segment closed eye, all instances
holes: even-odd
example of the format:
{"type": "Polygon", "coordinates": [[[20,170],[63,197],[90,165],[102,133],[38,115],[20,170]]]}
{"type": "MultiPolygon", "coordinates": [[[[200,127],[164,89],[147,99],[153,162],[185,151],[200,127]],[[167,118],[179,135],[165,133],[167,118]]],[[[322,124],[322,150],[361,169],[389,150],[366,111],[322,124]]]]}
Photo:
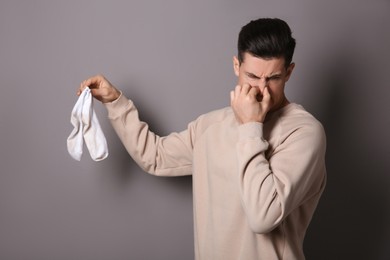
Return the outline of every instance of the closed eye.
{"type": "Polygon", "coordinates": [[[273,81],[281,79],[281,75],[275,75],[270,77],[269,77],[265,80],[269,81],[273,81]]]}
{"type": "Polygon", "coordinates": [[[249,78],[254,79],[259,79],[261,78],[256,75],[252,73],[246,73],[249,78]]]}

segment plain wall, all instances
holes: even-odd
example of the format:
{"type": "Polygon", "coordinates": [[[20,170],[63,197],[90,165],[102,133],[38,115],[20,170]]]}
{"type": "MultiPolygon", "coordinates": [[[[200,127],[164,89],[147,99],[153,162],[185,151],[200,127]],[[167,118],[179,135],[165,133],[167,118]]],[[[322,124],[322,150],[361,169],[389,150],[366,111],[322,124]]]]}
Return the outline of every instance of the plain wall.
{"type": "Polygon", "coordinates": [[[70,113],[77,99],[75,93],[81,81],[100,72],[138,105],[142,119],[159,135],[182,130],[200,114],[229,105],[229,93],[236,83],[231,60],[236,53],[236,39],[241,26],[258,17],[280,17],[289,23],[297,40],[295,57],[296,67],[286,91],[290,100],[301,104],[323,123],[328,137],[327,161],[328,185],[307,234],[305,245],[306,259],[390,259],[389,199],[390,167],[389,67],[390,53],[390,1],[380,0],[280,1],[229,0],[199,1],[167,0],[163,1],[48,1],[24,1],[0,0],[0,259],[56,260],[85,259],[103,260],[108,259],[193,259],[193,229],[191,177],[161,178],[143,173],[128,155],[110,125],[104,107],[96,101],[95,108],[108,141],[110,156],[102,162],[93,162],[85,149],[81,162],[74,161],[66,151],[66,139],[71,132],[70,113]]]}

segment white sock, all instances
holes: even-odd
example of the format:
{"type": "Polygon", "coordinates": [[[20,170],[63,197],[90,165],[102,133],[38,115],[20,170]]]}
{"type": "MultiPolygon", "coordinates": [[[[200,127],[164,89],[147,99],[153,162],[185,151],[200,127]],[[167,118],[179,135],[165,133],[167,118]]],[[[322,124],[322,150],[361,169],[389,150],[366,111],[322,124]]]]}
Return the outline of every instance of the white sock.
{"type": "Polygon", "coordinates": [[[71,115],[71,119],[70,121],[74,128],[67,140],[67,146],[69,154],[76,160],[80,161],[82,153],[83,153],[83,123],[81,122],[82,116],[82,110],[85,97],[87,91],[83,91],[79,97],[74,107],[73,108],[71,115]]]}
{"type": "Polygon", "coordinates": [[[67,140],[68,153],[76,160],[80,161],[83,150],[83,139],[84,139],[92,160],[99,161],[105,159],[108,155],[108,151],[106,139],[104,135],[93,107],[93,99],[90,88],[86,88],[81,94],[74,107],[71,114],[71,122],[74,128],[67,140]]]}

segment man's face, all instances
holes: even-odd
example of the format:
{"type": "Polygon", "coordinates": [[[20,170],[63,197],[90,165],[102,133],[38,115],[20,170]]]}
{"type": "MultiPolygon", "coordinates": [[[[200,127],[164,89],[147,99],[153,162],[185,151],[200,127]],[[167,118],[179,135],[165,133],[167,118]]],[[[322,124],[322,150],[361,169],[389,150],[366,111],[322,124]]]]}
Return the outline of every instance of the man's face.
{"type": "MultiPolygon", "coordinates": [[[[261,94],[267,85],[271,96],[271,107],[270,111],[274,111],[288,104],[284,91],[285,84],[289,79],[294,67],[294,63],[290,64],[286,69],[284,58],[279,58],[263,59],[252,55],[248,53],[244,53],[243,61],[240,64],[237,57],[233,58],[234,71],[238,79],[238,85],[249,84],[250,86],[259,88],[261,94]]],[[[257,98],[261,101],[262,95],[257,98]]]]}

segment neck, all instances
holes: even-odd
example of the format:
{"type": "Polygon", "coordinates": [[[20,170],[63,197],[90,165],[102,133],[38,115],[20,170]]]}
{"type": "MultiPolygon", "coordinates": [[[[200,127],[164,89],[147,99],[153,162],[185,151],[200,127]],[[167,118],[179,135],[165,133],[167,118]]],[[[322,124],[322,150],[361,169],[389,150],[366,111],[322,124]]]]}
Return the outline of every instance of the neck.
{"type": "Polygon", "coordinates": [[[278,110],[288,105],[289,104],[291,103],[289,101],[285,96],[282,101],[271,109],[270,112],[273,112],[278,110]]]}
{"type": "Polygon", "coordinates": [[[290,104],[289,100],[285,97],[284,98],[283,102],[282,102],[280,107],[279,108],[279,109],[284,107],[288,105],[289,104],[290,104]]]}
{"type": "Polygon", "coordinates": [[[288,98],[284,98],[283,102],[279,103],[281,104],[275,107],[267,113],[266,117],[264,122],[268,121],[272,118],[274,114],[278,114],[276,112],[285,107],[289,104],[291,103],[286,99],[288,98]]]}

